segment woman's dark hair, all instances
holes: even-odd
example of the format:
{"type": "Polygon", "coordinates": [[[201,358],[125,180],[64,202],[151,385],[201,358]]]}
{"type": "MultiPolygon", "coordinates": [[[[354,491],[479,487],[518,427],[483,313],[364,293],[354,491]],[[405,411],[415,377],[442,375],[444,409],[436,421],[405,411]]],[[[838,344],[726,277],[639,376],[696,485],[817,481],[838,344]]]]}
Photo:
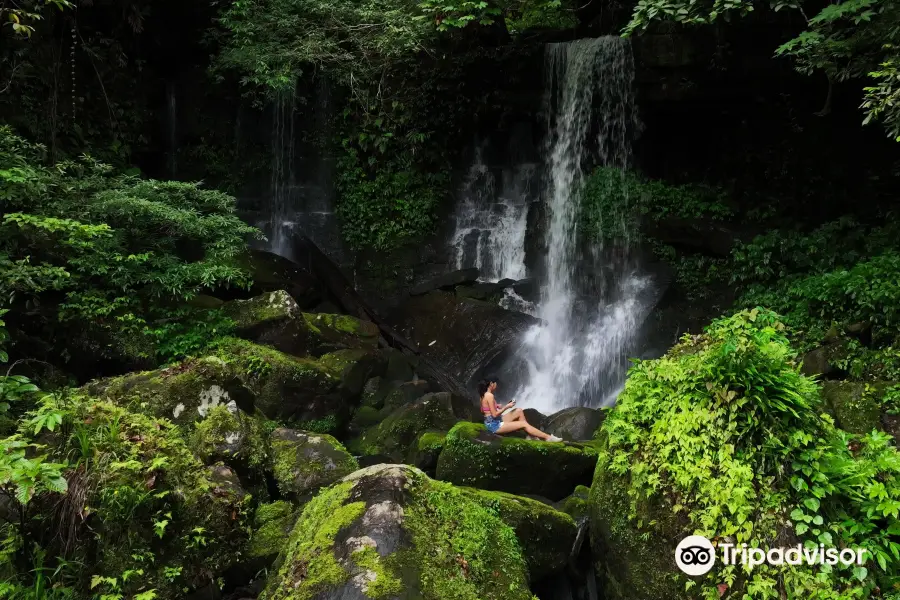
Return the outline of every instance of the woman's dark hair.
{"type": "Polygon", "coordinates": [[[496,383],[497,379],[493,377],[489,377],[479,381],[477,385],[477,389],[479,396],[479,398],[483,398],[485,394],[488,390],[491,383],[496,383]]]}

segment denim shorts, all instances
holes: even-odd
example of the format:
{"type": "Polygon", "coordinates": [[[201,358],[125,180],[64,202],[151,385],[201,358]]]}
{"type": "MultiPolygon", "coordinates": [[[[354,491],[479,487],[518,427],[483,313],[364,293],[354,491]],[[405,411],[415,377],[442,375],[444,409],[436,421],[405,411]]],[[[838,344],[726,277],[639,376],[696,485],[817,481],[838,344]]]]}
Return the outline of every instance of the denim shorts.
{"type": "Polygon", "coordinates": [[[484,419],[484,424],[488,431],[495,434],[500,427],[502,423],[502,419],[488,415],[484,419]]]}

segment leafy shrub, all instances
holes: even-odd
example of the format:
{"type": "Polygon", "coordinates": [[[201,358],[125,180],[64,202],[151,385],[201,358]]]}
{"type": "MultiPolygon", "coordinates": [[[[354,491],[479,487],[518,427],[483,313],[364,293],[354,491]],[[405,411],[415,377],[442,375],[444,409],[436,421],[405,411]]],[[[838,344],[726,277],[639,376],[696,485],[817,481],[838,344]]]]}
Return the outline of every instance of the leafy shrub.
{"type": "Polygon", "coordinates": [[[580,228],[593,239],[613,239],[634,237],[642,219],[656,221],[668,218],[709,218],[719,220],[731,216],[732,212],[725,202],[722,192],[713,188],[697,185],[670,185],[660,181],[644,179],[632,172],[623,172],[614,168],[602,167],[597,169],[586,179],[581,193],[580,228]]]}
{"type": "Polygon", "coordinates": [[[805,276],[790,277],[778,284],[769,285],[755,284],[744,293],[740,302],[745,305],[760,304],[782,312],[790,325],[798,329],[808,343],[819,342],[834,324],[845,325],[853,323],[866,322],[873,325],[876,338],[890,342],[900,330],[900,285],[897,281],[897,274],[900,270],[900,254],[892,251],[869,259],[860,261],[851,267],[805,276]]]}
{"type": "Polygon", "coordinates": [[[900,254],[895,249],[898,232],[896,222],[887,215],[882,226],[868,227],[848,218],[827,223],[808,233],[775,230],[757,237],[751,243],[739,243],[732,252],[729,268],[732,282],[738,285],[741,293],[738,302],[739,307],[766,306],[781,313],[795,335],[794,343],[801,349],[809,349],[827,340],[835,340],[851,325],[862,324],[871,334],[864,344],[855,339],[844,339],[829,361],[854,379],[900,380],[900,352],[895,345],[900,334],[900,316],[896,308],[900,293],[896,280],[900,262],[900,254]]]}
{"type": "Polygon", "coordinates": [[[627,482],[632,514],[639,527],[655,527],[641,511],[651,499],[664,503],[666,509],[686,518],[687,528],[710,539],[766,548],[794,535],[811,548],[820,544],[866,548],[874,559],[865,566],[839,566],[820,571],[818,566],[783,569],[764,565],[747,572],[722,564],[707,578],[687,582],[687,587],[700,586],[700,597],[719,598],[718,582],[727,583],[730,595],[744,593],[756,598],[803,597],[832,599],[866,597],[879,585],[887,590],[900,561],[900,455],[883,433],[856,437],[836,429],[831,420],[822,414],[816,383],[797,371],[794,354],[784,334],[785,327],[772,312],[754,308],[713,322],[703,336],[687,336],[662,359],[636,362],[617,403],[600,431],[609,440],[599,464],[627,482]]]}
{"type": "Polygon", "coordinates": [[[809,233],[776,229],[754,238],[752,242],[746,243],[738,241],[732,253],[732,282],[745,286],[756,284],[777,283],[785,278],[825,272],[842,267],[849,268],[861,259],[891,248],[898,232],[894,226],[874,228],[866,227],[849,217],[823,224],[809,233]]]}
{"type": "Polygon", "coordinates": [[[150,324],[147,333],[155,340],[155,352],[164,361],[171,362],[198,355],[218,339],[232,334],[235,326],[234,322],[220,311],[215,309],[180,308],[165,312],[163,318],[150,324]]]}
{"type": "MultiPolygon", "coordinates": [[[[42,148],[22,140],[5,127],[0,127],[0,158],[14,167],[0,172],[0,295],[15,300],[13,315],[29,308],[29,322],[39,321],[45,329],[31,332],[55,342],[64,336],[60,329],[68,330],[71,342],[78,332],[94,340],[117,336],[120,346],[141,346],[150,312],[176,307],[202,290],[222,286],[248,286],[250,275],[236,263],[248,240],[259,233],[237,219],[233,197],[189,183],[148,181],[113,174],[109,168],[86,157],[77,162],[62,162],[51,167],[42,163],[42,148]]],[[[107,340],[91,348],[99,353],[109,353],[116,345],[107,340]]]]}
{"type": "Polygon", "coordinates": [[[370,174],[362,165],[357,151],[348,147],[339,165],[337,210],[342,222],[344,237],[353,247],[388,250],[419,239],[432,232],[436,222],[436,211],[441,198],[441,188],[447,179],[441,174],[423,173],[408,165],[402,165],[392,162],[370,174]]]}
{"type": "Polygon", "coordinates": [[[191,589],[208,585],[234,558],[247,539],[246,507],[249,497],[216,479],[214,470],[203,466],[188,448],[179,430],[167,421],[145,416],[93,398],[63,394],[45,397],[38,409],[22,422],[19,433],[0,442],[0,491],[28,501],[30,512],[15,531],[5,528],[12,540],[11,565],[0,565],[0,577],[8,583],[7,594],[21,598],[39,574],[53,577],[53,588],[67,590],[69,597],[142,598],[178,598],[191,589]],[[46,557],[46,573],[35,573],[28,567],[37,552],[46,557]],[[40,455],[34,456],[35,438],[43,441],[40,455]],[[81,565],[76,569],[65,569],[66,565],[81,565]]]}

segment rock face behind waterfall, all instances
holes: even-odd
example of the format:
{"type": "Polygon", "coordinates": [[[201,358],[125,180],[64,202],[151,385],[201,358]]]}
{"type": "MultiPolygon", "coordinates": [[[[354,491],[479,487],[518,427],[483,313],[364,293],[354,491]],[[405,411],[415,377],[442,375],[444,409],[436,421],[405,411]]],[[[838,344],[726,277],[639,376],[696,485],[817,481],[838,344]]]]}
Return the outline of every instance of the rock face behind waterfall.
{"type": "Polygon", "coordinates": [[[421,296],[411,297],[389,316],[389,322],[405,336],[415,342],[421,350],[421,361],[430,367],[430,376],[436,379],[445,390],[466,396],[472,396],[471,385],[487,366],[501,359],[512,350],[529,328],[539,323],[539,319],[485,302],[459,297],[447,292],[432,292],[421,296]]]}

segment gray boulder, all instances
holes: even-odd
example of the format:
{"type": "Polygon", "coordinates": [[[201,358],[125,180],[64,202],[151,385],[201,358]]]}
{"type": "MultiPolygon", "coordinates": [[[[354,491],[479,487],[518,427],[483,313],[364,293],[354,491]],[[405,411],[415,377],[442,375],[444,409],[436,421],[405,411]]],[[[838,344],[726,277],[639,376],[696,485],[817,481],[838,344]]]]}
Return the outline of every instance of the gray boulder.
{"type": "Polygon", "coordinates": [[[544,425],[546,431],[569,441],[578,441],[591,440],[596,430],[602,423],[605,417],[605,412],[599,410],[583,407],[571,407],[558,412],[546,418],[544,425]]]}
{"type": "Polygon", "coordinates": [[[453,293],[433,292],[426,295],[410,298],[388,316],[389,323],[405,337],[416,343],[420,351],[419,362],[421,374],[439,385],[441,389],[463,396],[471,397],[474,392],[471,385],[485,368],[502,360],[519,344],[525,331],[541,322],[537,318],[521,313],[504,309],[498,305],[466,298],[458,298],[453,293]]]}
{"type": "Polygon", "coordinates": [[[278,561],[278,568],[271,570],[264,595],[267,600],[293,600],[299,598],[314,598],[318,600],[361,600],[383,598],[447,598],[447,590],[454,590],[454,597],[514,600],[531,600],[527,564],[512,529],[495,513],[452,486],[432,480],[419,470],[405,465],[375,465],[355,472],[321,493],[304,508],[278,561]]]}
{"type": "Polygon", "coordinates": [[[272,472],[282,494],[293,498],[304,499],[322,487],[328,485],[354,471],[358,468],[356,461],[336,439],[326,434],[314,434],[286,428],[278,428],[271,435],[272,472]]]}

